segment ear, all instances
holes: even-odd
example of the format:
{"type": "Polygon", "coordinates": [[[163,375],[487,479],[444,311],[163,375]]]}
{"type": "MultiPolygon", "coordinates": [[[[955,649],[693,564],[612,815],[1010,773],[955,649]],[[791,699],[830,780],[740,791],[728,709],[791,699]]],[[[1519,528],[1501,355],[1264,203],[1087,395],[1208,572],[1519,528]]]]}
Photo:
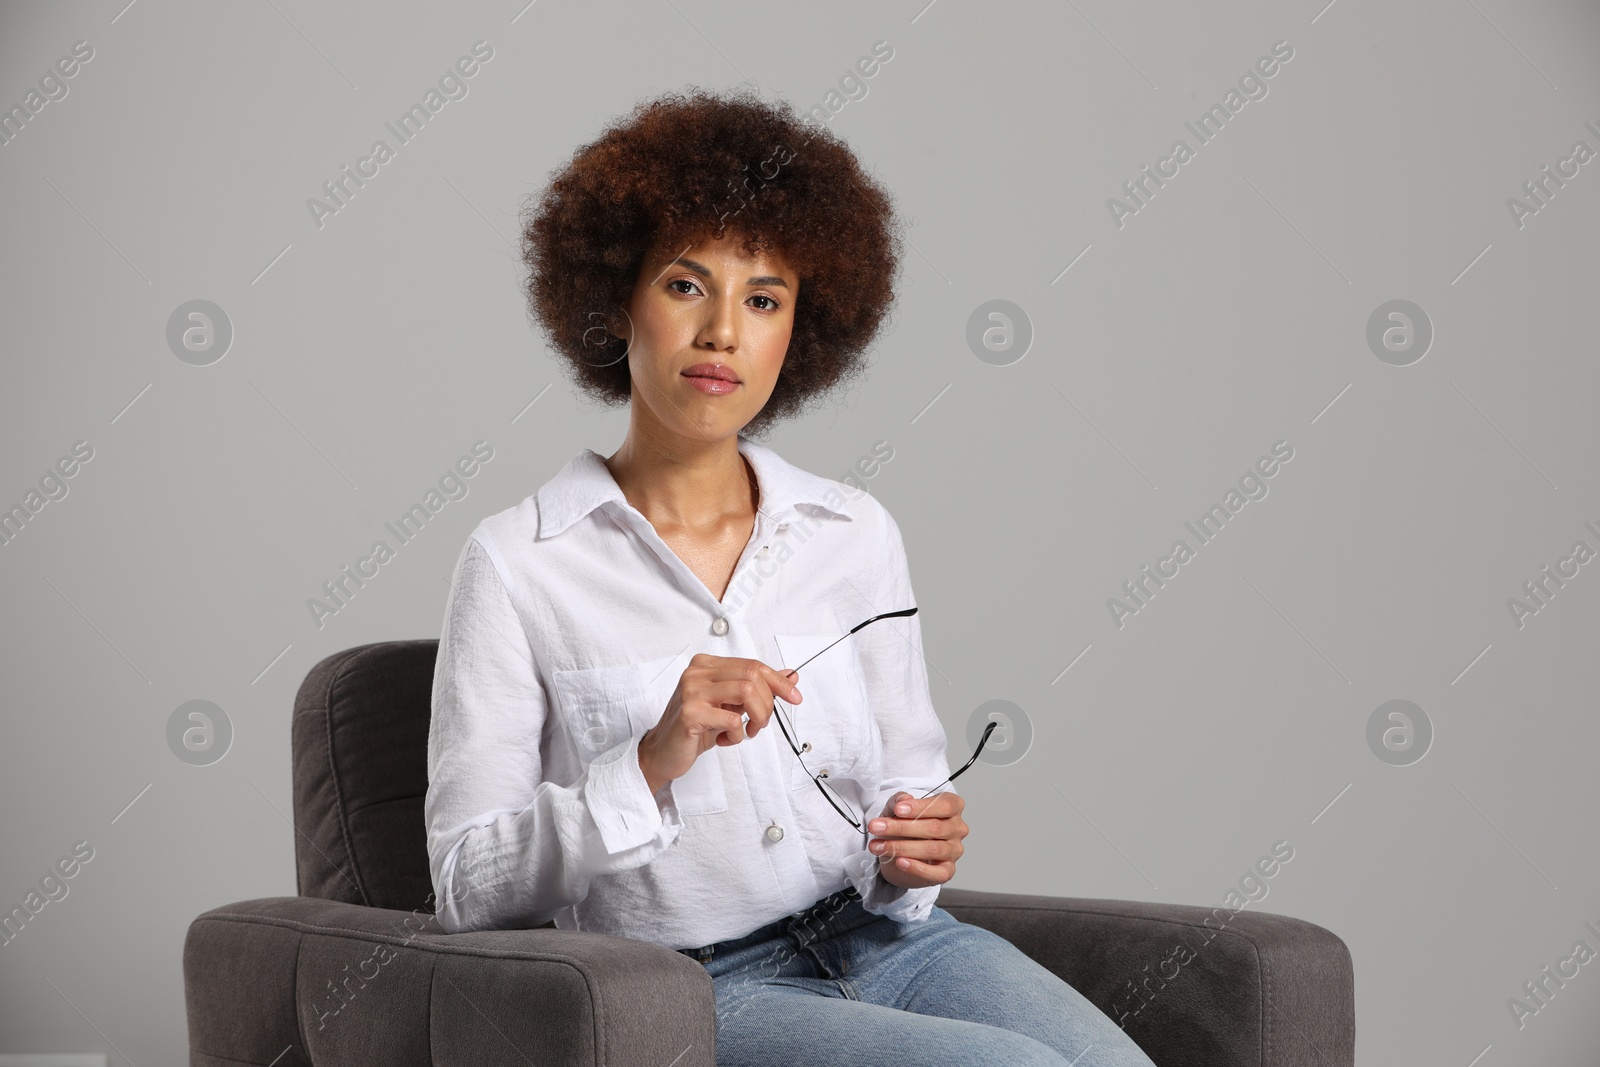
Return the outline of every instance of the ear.
{"type": "Polygon", "coordinates": [[[611,336],[631,343],[630,336],[632,332],[632,325],[631,318],[625,306],[617,308],[621,315],[608,317],[606,325],[606,330],[611,336]]]}

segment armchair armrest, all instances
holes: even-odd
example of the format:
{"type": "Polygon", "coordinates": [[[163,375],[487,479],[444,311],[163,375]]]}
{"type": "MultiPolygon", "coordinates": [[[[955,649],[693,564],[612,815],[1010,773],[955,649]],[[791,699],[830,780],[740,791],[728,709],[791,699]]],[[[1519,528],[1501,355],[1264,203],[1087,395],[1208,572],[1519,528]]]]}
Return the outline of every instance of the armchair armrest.
{"type": "Polygon", "coordinates": [[[190,924],[183,953],[191,1067],[350,1065],[440,1067],[537,1063],[714,1067],[715,1002],[712,978],[690,957],[648,942],[547,928],[446,934],[429,913],[387,910],[309,897],[274,897],[241,902],[205,912],[190,924]]]}
{"type": "Polygon", "coordinates": [[[1122,1026],[1159,1067],[1354,1067],[1354,965],[1346,944],[1333,933],[1315,924],[1272,913],[1142,902],[1039,896],[944,888],[937,904],[961,920],[997,932],[1064,980],[1122,1026]]]}

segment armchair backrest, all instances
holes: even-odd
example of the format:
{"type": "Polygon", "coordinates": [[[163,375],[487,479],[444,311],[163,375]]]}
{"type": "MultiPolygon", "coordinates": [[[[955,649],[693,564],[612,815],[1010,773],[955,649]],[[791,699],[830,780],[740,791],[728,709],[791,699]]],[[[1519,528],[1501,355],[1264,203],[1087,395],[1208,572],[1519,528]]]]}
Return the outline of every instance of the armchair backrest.
{"type": "Polygon", "coordinates": [[[308,673],[297,694],[292,724],[293,790],[298,894],[390,909],[433,911],[423,812],[432,682],[438,643],[437,639],[375,643],[351,648],[325,658],[308,673]]]}

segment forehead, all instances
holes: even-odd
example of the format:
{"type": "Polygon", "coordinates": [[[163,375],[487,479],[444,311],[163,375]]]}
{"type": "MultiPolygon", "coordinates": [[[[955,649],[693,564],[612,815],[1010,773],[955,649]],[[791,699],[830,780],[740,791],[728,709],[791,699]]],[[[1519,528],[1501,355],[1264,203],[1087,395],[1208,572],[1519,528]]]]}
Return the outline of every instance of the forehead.
{"type": "Polygon", "coordinates": [[[743,272],[794,276],[797,272],[781,249],[769,246],[752,255],[744,249],[745,233],[727,231],[720,237],[709,235],[678,240],[670,245],[658,240],[652,247],[648,258],[651,263],[664,264],[676,258],[691,260],[707,268],[715,274],[730,274],[743,272]]]}

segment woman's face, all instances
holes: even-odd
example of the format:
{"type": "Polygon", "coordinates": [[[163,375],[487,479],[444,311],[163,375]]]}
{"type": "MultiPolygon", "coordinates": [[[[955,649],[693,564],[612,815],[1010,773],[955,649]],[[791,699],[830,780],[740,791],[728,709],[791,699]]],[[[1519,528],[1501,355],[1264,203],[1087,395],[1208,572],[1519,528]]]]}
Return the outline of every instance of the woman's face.
{"type": "Polygon", "coordinates": [[[632,420],[698,440],[714,441],[733,436],[761,411],[775,387],[790,341],[800,279],[779,253],[770,252],[752,257],[742,251],[743,235],[729,233],[685,248],[655,248],[646,257],[626,308],[623,336],[629,341],[628,364],[632,382],[632,420]]]}

